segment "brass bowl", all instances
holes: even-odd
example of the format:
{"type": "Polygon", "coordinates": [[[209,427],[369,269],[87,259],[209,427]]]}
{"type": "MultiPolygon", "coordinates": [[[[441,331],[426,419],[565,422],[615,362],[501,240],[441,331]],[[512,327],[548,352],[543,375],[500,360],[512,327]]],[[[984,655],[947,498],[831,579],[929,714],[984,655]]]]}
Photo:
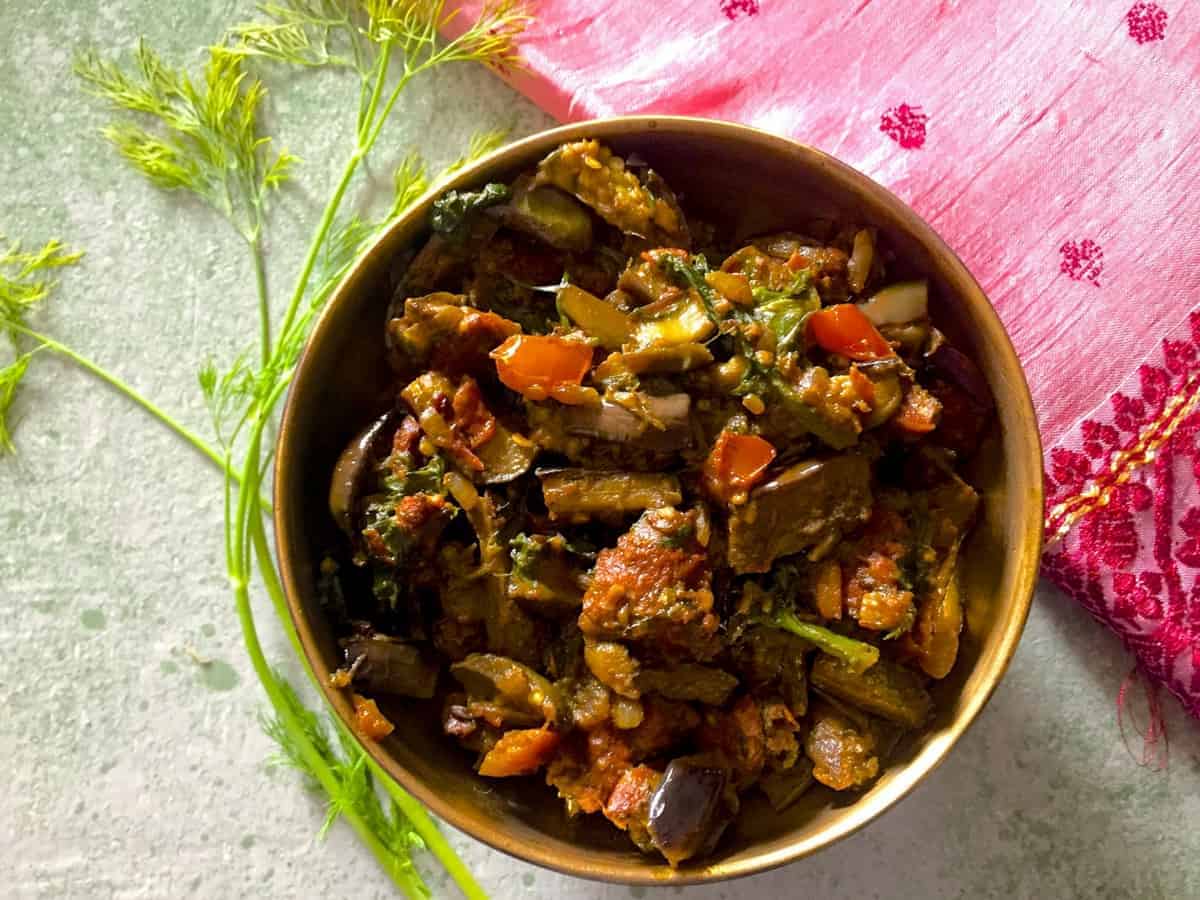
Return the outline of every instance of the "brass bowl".
{"type": "MultiPolygon", "coordinates": [[[[910,271],[930,278],[932,318],[981,368],[998,402],[993,433],[978,456],[972,477],[983,495],[982,515],[962,555],[962,582],[967,614],[960,658],[952,674],[933,688],[938,711],[930,727],[903,742],[875,784],[862,795],[813,790],[785,814],[774,814],[754,791],[745,796],[742,813],[711,858],[676,870],[641,852],[598,815],[568,821],[559,798],[537,778],[483,780],[472,771],[472,759],[442,736],[431,704],[411,700],[380,704],[397,729],[383,742],[360,741],[385,770],[443,820],[501,851],[566,874],[628,884],[696,884],[754,873],[805,857],[860,828],[899,801],[938,765],[984,706],[1002,676],[1023,630],[1036,580],[1042,533],[1042,475],[1040,443],[1030,393],[1011,344],[988,300],[965,266],[925,222],[895,196],[860,173],[818,150],[752,128],[696,118],[637,116],[580,123],[537,134],[496,151],[458,174],[445,188],[461,188],[514,177],[563,142],[594,136],[623,156],[635,151],[663,174],[691,211],[709,220],[732,223],[744,234],[782,228],[816,216],[876,225],[910,271]]],[[[340,664],[335,643],[316,598],[315,583],[319,560],[338,540],[325,500],[331,472],[341,448],[379,409],[390,379],[382,340],[389,269],[399,252],[424,235],[434,194],[428,194],[388,230],[347,275],[316,325],[294,377],[280,432],[274,496],[278,553],[290,610],[308,659],[316,673],[329,672],[340,664]]],[[[344,693],[322,684],[326,697],[343,721],[350,723],[353,711],[344,693]]]]}

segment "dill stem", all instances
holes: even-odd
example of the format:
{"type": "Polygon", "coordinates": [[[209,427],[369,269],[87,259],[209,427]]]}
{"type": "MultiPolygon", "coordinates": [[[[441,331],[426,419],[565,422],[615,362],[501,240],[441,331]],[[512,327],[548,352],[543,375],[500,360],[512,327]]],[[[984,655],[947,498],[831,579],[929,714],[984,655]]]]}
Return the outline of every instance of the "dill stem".
{"type": "MultiPolygon", "coordinates": [[[[6,326],[22,334],[54,352],[65,357],[130,399],[188,443],[223,472],[227,470],[227,458],[201,437],[123,380],[63,343],[13,321],[6,326]]],[[[261,496],[259,500],[266,510],[270,510],[270,501],[261,496]]],[[[240,479],[236,474],[230,473],[234,480],[240,483],[240,479]]]]}
{"type": "MultiPolygon", "coordinates": [[[[379,133],[374,121],[378,105],[386,80],[391,50],[390,42],[385,42],[380,49],[379,62],[373,75],[374,82],[366,110],[362,114],[354,151],[349,158],[332,195],[324,208],[320,222],[311,242],[279,332],[281,340],[285,340],[298,312],[322,247],[327,237],[349,184],[361,162],[367,155],[379,133]]],[[[379,124],[385,119],[396,99],[394,92],[386,107],[379,124]]],[[[406,84],[409,77],[407,73],[401,80],[400,85],[406,84]]]]}
{"type": "Polygon", "coordinates": [[[364,154],[357,150],[349,159],[332,196],[326,205],[317,229],[310,244],[309,249],[279,331],[282,340],[286,340],[299,309],[313,272],[316,262],[347,188],[364,154]]]}
{"type": "Polygon", "coordinates": [[[260,237],[257,232],[248,242],[254,268],[258,301],[258,308],[260,323],[261,362],[264,367],[269,363],[272,351],[271,336],[270,308],[265,263],[260,237]]]}
{"type": "MultiPolygon", "coordinates": [[[[265,657],[257,632],[249,593],[250,545],[256,543],[252,537],[256,530],[261,532],[261,517],[253,507],[259,484],[259,463],[261,440],[272,406],[265,404],[255,420],[242,472],[237,508],[232,522],[233,530],[230,576],[234,591],[236,610],[250,661],[270,701],[295,744],[306,765],[330,798],[338,797],[339,787],[336,777],[306,734],[303,725],[298,721],[265,657]]],[[[345,806],[340,811],[398,888],[411,898],[422,898],[426,892],[419,875],[403,868],[394,852],[380,841],[370,826],[352,806],[345,806]]],[[[278,581],[264,577],[270,591],[272,584],[278,590],[278,581]]]]}
{"type": "Polygon", "coordinates": [[[374,82],[371,89],[369,102],[360,119],[358,132],[356,136],[357,146],[360,151],[365,152],[374,141],[366,141],[367,134],[372,130],[376,110],[385,83],[391,55],[391,41],[385,41],[380,47],[377,69],[373,76],[374,82]]]}
{"type": "Polygon", "coordinates": [[[400,786],[393,779],[368,753],[366,759],[368,767],[396,805],[409,821],[428,849],[442,865],[467,900],[489,900],[489,896],[477,881],[452,847],[424,806],[400,786]]]}

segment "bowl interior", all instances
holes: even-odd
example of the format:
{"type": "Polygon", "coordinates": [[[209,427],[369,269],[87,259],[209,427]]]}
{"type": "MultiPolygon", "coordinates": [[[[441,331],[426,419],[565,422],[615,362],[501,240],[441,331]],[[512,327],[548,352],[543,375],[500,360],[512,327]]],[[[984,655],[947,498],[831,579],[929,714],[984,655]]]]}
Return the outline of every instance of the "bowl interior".
{"type": "MultiPolygon", "coordinates": [[[[568,821],[554,792],[535,779],[482,780],[471,771],[472,758],[441,735],[432,705],[408,700],[381,704],[398,728],[388,740],[363,745],[411,792],[452,824],[506,852],[577,875],[636,883],[689,882],[746,874],[802,856],[853,831],[895,802],[936,765],[986,701],[1008,662],[1026,618],[1040,549],[1041,491],[1040,449],[1030,397],[1010,343],[985,297],[963,266],[923,222],[890,194],[846,166],[814,150],[740,126],[686,119],[637,117],[569,126],[513,144],[461,174],[452,187],[510,178],[562,141],[594,135],[623,155],[637,151],[681,194],[688,213],[726,224],[741,235],[794,226],[815,216],[876,225],[905,268],[932,281],[932,318],[982,369],[998,402],[995,425],[971,473],[983,496],[982,516],[961,558],[967,621],[959,662],[951,676],[936,686],[937,717],[927,730],[906,740],[872,789],[857,795],[814,790],[783,815],[772,813],[755,791],[746,794],[743,813],[707,863],[676,871],[641,853],[597,815],[568,821]]],[[[348,277],[314,331],[291,390],[280,441],[274,501],[280,558],[292,611],[314,670],[321,674],[338,666],[336,646],[315,596],[317,564],[338,539],[325,504],[332,464],[348,440],[390,401],[382,332],[388,299],[388,271],[398,255],[426,232],[428,199],[389,231],[348,277]]],[[[344,695],[326,688],[329,699],[343,719],[350,713],[344,695]]]]}

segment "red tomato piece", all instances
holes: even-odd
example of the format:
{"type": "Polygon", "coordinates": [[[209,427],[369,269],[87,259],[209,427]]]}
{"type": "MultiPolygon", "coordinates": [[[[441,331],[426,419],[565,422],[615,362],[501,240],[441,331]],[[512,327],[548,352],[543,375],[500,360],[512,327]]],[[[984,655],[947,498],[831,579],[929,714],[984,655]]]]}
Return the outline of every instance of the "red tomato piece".
{"type": "Polygon", "coordinates": [[[749,490],[762,480],[767,468],[776,456],[776,450],[769,442],[758,436],[722,431],[706,461],[704,469],[704,483],[713,497],[722,502],[728,502],[735,494],[749,490]]]}
{"type": "Polygon", "coordinates": [[[593,351],[590,345],[556,336],[517,334],[509,337],[489,355],[496,363],[498,377],[505,386],[533,400],[543,400],[552,395],[564,403],[579,403],[579,386],[591,366],[593,351]]]}
{"type": "Polygon", "coordinates": [[[839,304],[815,312],[808,319],[808,337],[823,349],[860,361],[883,359],[894,355],[894,351],[888,342],[855,304],[839,304]]]}

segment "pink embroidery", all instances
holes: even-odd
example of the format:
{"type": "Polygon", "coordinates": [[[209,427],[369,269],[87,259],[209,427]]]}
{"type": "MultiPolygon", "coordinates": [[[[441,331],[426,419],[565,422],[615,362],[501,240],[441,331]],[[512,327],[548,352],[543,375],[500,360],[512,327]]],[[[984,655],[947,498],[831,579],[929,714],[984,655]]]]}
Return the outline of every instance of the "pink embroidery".
{"type": "Polygon", "coordinates": [[[721,0],[720,5],[721,10],[726,17],[733,22],[741,16],[753,16],[759,14],[759,5],[758,0],[721,0]]]}
{"type": "Polygon", "coordinates": [[[903,103],[886,111],[881,117],[880,130],[905,149],[918,149],[924,145],[926,137],[926,124],[929,117],[922,112],[920,107],[903,103]]]}
{"type": "Polygon", "coordinates": [[[1097,287],[1101,286],[1099,279],[1103,269],[1103,253],[1100,247],[1090,239],[1086,239],[1081,242],[1067,241],[1059,247],[1062,258],[1059,271],[1076,281],[1084,280],[1097,287]]]}
{"type": "Polygon", "coordinates": [[[1195,390],[1200,382],[1200,313],[1193,313],[1184,326],[1161,342],[1153,361],[1139,367],[1112,397],[1109,406],[1099,408],[1051,451],[1046,475],[1049,534],[1054,535],[1064,520],[1063,505],[1107,483],[1108,503],[1090,509],[1043,558],[1043,573],[1124,641],[1148,679],[1171,690],[1191,714],[1200,717],[1200,505],[1194,500],[1200,480],[1200,410],[1168,403],[1195,390]],[[1128,454],[1146,438],[1157,438],[1158,445],[1148,463],[1127,472],[1127,481],[1113,483],[1113,466],[1118,454],[1128,454]]]}
{"type": "Polygon", "coordinates": [[[1127,12],[1126,17],[1129,35],[1139,44],[1143,44],[1164,39],[1168,16],[1165,10],[1154,3],[1148,2],[1138,2],[1127,12]]]}

